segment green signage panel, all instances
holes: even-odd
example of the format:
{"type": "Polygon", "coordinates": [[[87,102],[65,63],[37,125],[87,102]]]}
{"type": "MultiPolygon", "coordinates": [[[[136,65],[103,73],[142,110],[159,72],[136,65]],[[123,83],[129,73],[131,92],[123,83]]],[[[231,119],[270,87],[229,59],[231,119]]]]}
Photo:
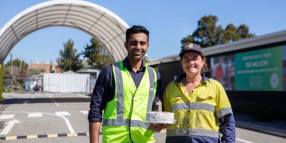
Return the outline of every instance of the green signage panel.
{"type": "Polygon", "coordinates": [[[259,50],[252,51],[243,53],[235,54],[235,90],[260,91],[281,91],[283,90],[282,71],[282,46],[278,46],[280,47],[276,47],[259,50]]]}

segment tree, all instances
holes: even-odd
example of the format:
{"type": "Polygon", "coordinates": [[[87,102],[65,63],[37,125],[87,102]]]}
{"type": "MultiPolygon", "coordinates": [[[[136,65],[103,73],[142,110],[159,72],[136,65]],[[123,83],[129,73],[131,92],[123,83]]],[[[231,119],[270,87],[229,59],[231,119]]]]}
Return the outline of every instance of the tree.
{"type": "Polygon", "coordinates": [[[217,26],[216,24],[218,20],[219,19],[215,16],[211,15],[208,16],[203,16],[198,22],[198,28],[194,31],[192,35],[189,35],[181,40],[182,46],[183,47],[188,44],[191,43],[195,43],[200,45],[203,47],[207,47],[226,43],[243,39],[253,37],[256,35],[249,33],[249,28],[245,25],[243,24],[238,27],[237,27],[232,24],[228,24],[224,30],[221,25],[217,26]]]}
{"type": "Polygon", "coordinates": [[[13,78],[20,77],[28,77],[28,64],[23,60],[21,60],[17,58],[13,60],[12,61],[12,67],[11,64],[11,60],[7,62],[4,66],[4,75],[3,77],[7,79],[10,78],[15,77],[13,78]],[[11,75],[11,67],[12,69],[12,74],[14,75],[11,75]]]}
{"type": "MultiPolygon", "coordinates": [[[[17,58],[13,60],[12,61],[12,65],[14,66],[20,67],[21,65],[21,69],[27,69],[28,68],[28,64],[23,60],[21,60],[17,58]]],[[[8,66],[10,66],[11,65],[11,61],[9,61],[5,64],[8,66]]]]}
{"type": "Polygon", "coordinates": [[[238,27],[238,28],[236,27],[232,24],[228,24],[226,28],[223,33],[222,42],[222,43],[226,43],[234,41],[237,41],[242,39],[251,38],[249,37],[254,37],[254,34],[249,33],[249,28],[245,25],[243,24],[238,27]]]}
{"type": "Polygon", "coordinates": [[[60,50],[60,56],[57,60],[58,66],[63,70],[61,71],[66,71],[70,70],[75,72],[83,67],[83,66],[80,60],[79,59],[80,53],[78,54],[76,49],[73,48],[74,44],[74,42],[70,39],[65,43],[64,44],[64,50],[60,50]]]}
{"type": "Polygon", "coordinates": [[[25,78],[29,76],[28,65],[24,60],[21,60],[17,58],[16,59],[8,61],[4,66],[3,79],[7,79],[6,80],[4,83],[3,88],[7,88],[9,85],[9,88],[10,90],[16,86],[16,88],[22,88],[24,86],[24,82],[23,78],[25,78]]]}
{"type": "Polygon", "coordinates": [[[107,49],[106,51],[102,44],[97,41],[96,39],[92,38],[90,41],[91,45],[89,45],[87,44],[84,51],[82,51],[82,53],[84,56],[84,58],[88,58],[87,61],[88,65],[90,65],[92,69],[101,69],[106,66],[112,63],[113,61],[109,55],[108,54],[107,49]]]}

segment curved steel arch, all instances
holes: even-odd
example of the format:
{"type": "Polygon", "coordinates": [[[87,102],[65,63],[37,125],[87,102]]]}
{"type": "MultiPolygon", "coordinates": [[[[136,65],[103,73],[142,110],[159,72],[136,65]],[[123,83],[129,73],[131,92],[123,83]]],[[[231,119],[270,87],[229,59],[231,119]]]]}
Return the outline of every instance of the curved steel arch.
{"type": "Polygon", "coordinates": [[[91,35],[103,44],[106,49],[108,50],[114,61],[120,61],[128,54],[124,46],[125,36],[125,32],[127,28],[129,28],[128,24],[115,14],[112,12],[96,4],[84,1],[74,0],[58,0],[56,1],[50,1],[41,3],[37,5],[31,7],[23,11],[11,19],[0,31],[0,62],[3,63],[3,62],[16,43],[29,34],[37,30],[48,27],[57,26],[65,26],[75,28],[83,31],[91,35]]]}

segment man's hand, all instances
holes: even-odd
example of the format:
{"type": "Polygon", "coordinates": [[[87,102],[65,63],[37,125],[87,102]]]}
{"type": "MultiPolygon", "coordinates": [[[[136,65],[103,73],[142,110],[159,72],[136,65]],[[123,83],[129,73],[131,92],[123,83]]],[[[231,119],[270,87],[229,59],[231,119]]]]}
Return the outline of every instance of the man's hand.
{"type": "Polygon", "coordinates": [[[159,132],[163,129],[167,128],[169,125],[170,124],[156,123],[149,123],[149,124],[151,127],[155,132],[159,132]]]}

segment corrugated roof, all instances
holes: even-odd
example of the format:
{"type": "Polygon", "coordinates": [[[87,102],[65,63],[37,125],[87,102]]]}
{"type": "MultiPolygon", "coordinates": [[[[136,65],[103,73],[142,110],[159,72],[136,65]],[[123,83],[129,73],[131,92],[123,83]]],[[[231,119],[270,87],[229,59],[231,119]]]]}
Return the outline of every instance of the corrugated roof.
{"type": "Polygon", "coordinates": [[[83,31],[91,35],[98,40],[103,43],[105,47],[109,52],[114,60],[115,61],[119,61],[123,59],[127,54],[124,46],[125,36],[125,30],[130,27],[122,19],[112,12],[96,4],[84,1],[76,0],[55,0],[38,4],[27,9],[23,11],[10,20],[0,31],[0,62],[3,62],[11,50],[22,38],[35,31],[43,28],[55,26],[65,26],[75,28],[83,31]]]}

